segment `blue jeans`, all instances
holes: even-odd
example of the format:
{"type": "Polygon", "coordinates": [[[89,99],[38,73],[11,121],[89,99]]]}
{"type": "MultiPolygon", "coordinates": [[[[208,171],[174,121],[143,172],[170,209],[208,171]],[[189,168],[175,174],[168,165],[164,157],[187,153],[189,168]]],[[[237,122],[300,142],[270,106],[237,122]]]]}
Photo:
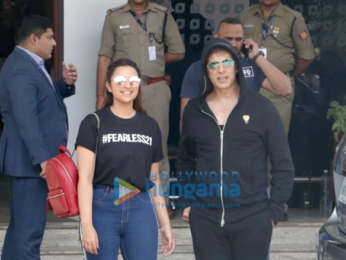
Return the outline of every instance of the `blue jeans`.
{"type": "Polygon", "coordinates": [[[158,236],[158,226],[152,203],[148,192],[142,192],[117,206],[113,205],[114,199],[114,195],[112,187],[105,187],[103,188],[94,188],[93,193],[92,211],[93,217],[93,225],[98,235],[99,243],[98,255],[86,254],[86,260],[111,260],[118,259],[118,252],[120,247],[124,260],[157,260],[158,236]]]}

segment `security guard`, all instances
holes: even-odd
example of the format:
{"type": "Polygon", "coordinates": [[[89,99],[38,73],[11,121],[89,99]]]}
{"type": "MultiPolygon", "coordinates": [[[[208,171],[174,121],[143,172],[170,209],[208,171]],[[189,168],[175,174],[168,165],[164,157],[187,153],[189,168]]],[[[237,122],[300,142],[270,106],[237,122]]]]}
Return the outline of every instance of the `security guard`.
{"type": "Polygon", "coordinates": [[[120,7],[108,10],[104,23],[100,50],[99,55],[97,73],[97,109],[103,108],[105,100],[105,87],[106,72],[108,67],[111,62],[120,58],[127,58],[132,60],[137,63],[141,71],[142,77],[141,87],[142,97],[142,104],[148,115],[152,116],[158,123],[161,129],[164,158],[160,165],[160,171],[167,173],[162,181],[168,181],[169,165],[167,151],[167,144],[169,125],[169,109],[171,96],[171,92],[167,78],[165,75],[165,64],[181,60],[184,58],[185,50],[184,45],[177,26],[171,14],[167,8],[147,0],[129,0],[128,3],[120,7]]]}
{"type": "MultiPolygon", "coordinates": [[[[301,14],[284,5],[278,0],[260,0],[258,5],[254,5],[243,11],[240,18],[243,23],[246,37],[254,39],[260,46],[264,56],[273,64],[283,72],[291,76],[292,83],[294,83],[294,77],[298,76],[306,71],[314,58],[314,51],[311,39],[306,25],[304,19],[301,14]]],[[[288,132],[294,93],[285,97],[279,96],[272,93],[261,87],[261,93],[272,101],[279,111],[287,132],[288,132]]]]}

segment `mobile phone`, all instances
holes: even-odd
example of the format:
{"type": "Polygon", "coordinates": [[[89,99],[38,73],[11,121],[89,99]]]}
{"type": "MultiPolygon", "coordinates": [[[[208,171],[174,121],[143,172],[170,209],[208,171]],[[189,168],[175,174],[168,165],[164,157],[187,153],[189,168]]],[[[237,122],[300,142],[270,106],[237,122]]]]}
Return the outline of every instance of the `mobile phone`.
{"type": "Polygon", "coordinates": [[[241,52],[243,53],[245,57],[248,57],[249,51],[248,47],[247,49],[244,43],[241,48],[241,52]]]}
{"type": "Polygon", "coordinates": [[[251,44],[248,49],[245,45],[244,43],[241,48],[241,52],[246,56],[244,57],[248,57],[249,53],[249,51],[251,51],[253,47],[251,44]]]}

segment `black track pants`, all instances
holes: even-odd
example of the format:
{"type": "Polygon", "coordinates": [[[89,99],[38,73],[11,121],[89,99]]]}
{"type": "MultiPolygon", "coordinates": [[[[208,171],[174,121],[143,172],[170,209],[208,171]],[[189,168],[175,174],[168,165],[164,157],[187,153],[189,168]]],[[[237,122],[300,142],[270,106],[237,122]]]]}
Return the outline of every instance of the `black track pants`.
{"type": "Polygon", "coordinates": [[[252,216],[248,217],[241,221],[236,223],[226,223],[224,227],[221,228],[219,223],[211,221],[204,216],[198,214],[192,209],[190,217],[190,226],[192,235],[194,251],[197,260],[208,260],[212,259],[219,260],[266,260],[267,258],[272,232],[272,222],[269,211],[264,211],[252,216]]]}

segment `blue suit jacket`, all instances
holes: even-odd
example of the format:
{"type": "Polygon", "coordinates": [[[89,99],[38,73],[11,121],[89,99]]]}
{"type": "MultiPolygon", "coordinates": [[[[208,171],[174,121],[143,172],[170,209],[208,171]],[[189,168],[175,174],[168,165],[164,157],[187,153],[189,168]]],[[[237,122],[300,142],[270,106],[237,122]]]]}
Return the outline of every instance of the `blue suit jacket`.
{"type": "Polygon", "coordinates": [[[73,95],[75,91],[75,86],[67,86],[61,79],[56,83],[54,91],[49,81],[37,64],[27,53],[15,47],[15,50],[10,54],[2,68],[0,75],[0,109],[2,116],[4,125],[2,135],[0,141],[0,171],[10,176],[25,177],[39,177],[40,169],[40,163],[49,159],[58,154],[58,149],[59,145],[66,145],[67,141],[68,124],[67,117],[66,108],[63,102],[63,98],[73,95]]]}

